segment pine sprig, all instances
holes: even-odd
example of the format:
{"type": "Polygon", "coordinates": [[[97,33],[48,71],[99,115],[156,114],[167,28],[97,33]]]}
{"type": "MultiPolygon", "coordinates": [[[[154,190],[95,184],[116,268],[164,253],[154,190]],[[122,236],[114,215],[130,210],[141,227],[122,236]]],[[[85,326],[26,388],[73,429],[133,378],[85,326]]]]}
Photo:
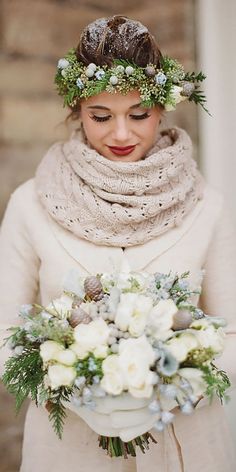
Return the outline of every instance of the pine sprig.
{"type": "Polygon", "coordinates": [[[25,348],[21,355],[14,357],[10,357],[5,364],[5,371],[2,377],[2,380],[8,391],[15,396],[16,404],[16,412],[18,412],[25,399],[29,396],[37,403],[37,397],[38,387],[42,384],[44,375],[42,367],[42,360],[40,356],[39,351],[33,348],[29,349],[25,348]]]}
{"type": "Polygon", "coordinates": [[[65,401],[69,401],[72,391],[72,389],[64,387],[60,387],[58,390],[51,391],[50,400],[49,415],[49,419],[52,423],[53,428],[56,434],[58,435],[59,439],[62,439],[63,428],[67,414],[66,413],[66,408],[63,403],[65,401]]]}

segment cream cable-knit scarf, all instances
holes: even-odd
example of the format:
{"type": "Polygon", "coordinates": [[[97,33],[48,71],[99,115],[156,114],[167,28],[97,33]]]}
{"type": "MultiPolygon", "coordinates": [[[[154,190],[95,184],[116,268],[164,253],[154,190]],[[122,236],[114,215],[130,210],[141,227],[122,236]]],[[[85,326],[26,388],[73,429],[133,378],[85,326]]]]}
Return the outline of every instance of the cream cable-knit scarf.
{"type": "Polygon", "coordinates": [[[180,224],[183,219],[203,196],[204,182],[196,167],[196,163],[192,158],[192,144],[190,138],[184,130],[177,128],[164,131],[160,134],[155,145],[144,159],[137,162],[129,162],[111,161],[96,152],[78,138],[78,134],[75,131],[69,141],[54,144],[47,153],[38,168],[36,174],[36,189],[43,205],[51,216],[61,225],[76,235],[97,244],[104,245],[125,247],[144,243],[157,236],[180,224]]]}

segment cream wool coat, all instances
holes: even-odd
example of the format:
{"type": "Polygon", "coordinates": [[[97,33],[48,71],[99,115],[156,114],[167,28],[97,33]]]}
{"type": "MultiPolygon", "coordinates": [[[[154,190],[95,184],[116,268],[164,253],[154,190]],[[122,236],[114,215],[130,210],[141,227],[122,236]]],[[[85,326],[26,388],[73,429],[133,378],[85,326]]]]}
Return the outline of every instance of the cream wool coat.
{"type": "MultiPolygon", "coordinates": [[[[3,338],[5,328],[17,322],[16,314],[18,305],[34,302],[39,293],[42,304],[47,304],[52,299],[61,295],[63,278],[70,269],[76,268],[84,275],[119,269],[125,254],[132,270],[139,270],[167,272],[171,270],[179,272],[190,270],[193,282],[199,282],[201,268],[206,269],[200,305],[209,314],[224,316],[228,320],[227,335],[227,346],[224,354],[218,362],[228,373],[235,386],[236,382],[235,356],[236,352],[236,312],[235,305],[236,271],[235,240],[223,210],[221,196],[211,188],[207,187],[204,197],[184,220],[181,225],[142,245],[126,248],[124,252],[118,247],[97,246],[84,240],[78,239],[71,233],[61,227],[49,217],[37,198],[34,186],[34,179],[26,183],[15,191],[8,206],[2,226],[0,250],[0,320],[3,338]]],[[[57,438],[48,419],[48,414],[42,407],[38,408],[31,403],[26,418],[21,472],[91,472],[95,470],[103,472],[189,472],[235,472],[236,462],[223,407],[217,399],[210,407],[203,399],[192,416],[177,415],[173,425],[168,427],[164,433],[153,433],[158,441],[145,456],[139,452],[136,459],[109,459],[98,446],[96,434],[76,415],[68,411],[68,416],[62,441],[57,438]]],[[[3,349],[0,353],[1,366],[9,353],[3,349]]]]}

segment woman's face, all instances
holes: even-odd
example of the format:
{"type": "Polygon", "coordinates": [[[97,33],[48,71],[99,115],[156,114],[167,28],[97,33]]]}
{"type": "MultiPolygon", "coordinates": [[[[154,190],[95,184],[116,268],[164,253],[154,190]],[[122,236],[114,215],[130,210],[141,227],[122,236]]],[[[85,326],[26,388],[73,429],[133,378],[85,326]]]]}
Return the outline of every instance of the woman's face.
{"type": "Polygon", "coordinates": [[[138,161],[144,157],[155,142],[161,118],[161,111],[157,106],[152,108],[145,108],[140,105],[140,95],[138,91],[132,91],[125,95],[118,93],[112,94],[107,92],[103,92],[87,99],[81,101],[81,117],[85,134],[90,145],[100,154],[109,160],[116,161],[133,162],[138,161]]]}

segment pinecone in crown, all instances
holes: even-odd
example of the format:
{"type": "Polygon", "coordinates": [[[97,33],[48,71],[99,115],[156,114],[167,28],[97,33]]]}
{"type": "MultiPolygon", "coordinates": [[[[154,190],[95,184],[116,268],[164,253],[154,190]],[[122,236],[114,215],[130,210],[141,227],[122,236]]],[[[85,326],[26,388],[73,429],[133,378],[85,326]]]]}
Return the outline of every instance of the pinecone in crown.
{"type": "Polygon", "coordinates": [[[79,324],[81,323],[86,324],[90,323],[92,320],[92,319],[86,311],[79,307],[78,308],[72,309],[70,318],[68,320],[71,327],[74,328],[79,324]]]}
{"type": "Polygon", "coordinates": [[[102,299],[104,295],[103,288],[101,282],[99,278],[95,276],[90,276],[86,278],[84,282],[84,288],[86,296],[90,298],[91,300],[98,301],[102,299]]]}

